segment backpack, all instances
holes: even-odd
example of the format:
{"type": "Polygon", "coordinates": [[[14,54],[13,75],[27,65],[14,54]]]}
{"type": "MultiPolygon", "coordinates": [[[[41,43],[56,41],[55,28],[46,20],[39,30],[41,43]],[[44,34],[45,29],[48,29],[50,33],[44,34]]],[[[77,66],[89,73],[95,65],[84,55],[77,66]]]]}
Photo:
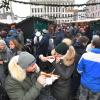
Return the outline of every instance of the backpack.
{"type": "Polygon", "coordinates": [[[10,100],[5,89],[2,85],[1,80],[0,82],[0,100],[10,100]]]}

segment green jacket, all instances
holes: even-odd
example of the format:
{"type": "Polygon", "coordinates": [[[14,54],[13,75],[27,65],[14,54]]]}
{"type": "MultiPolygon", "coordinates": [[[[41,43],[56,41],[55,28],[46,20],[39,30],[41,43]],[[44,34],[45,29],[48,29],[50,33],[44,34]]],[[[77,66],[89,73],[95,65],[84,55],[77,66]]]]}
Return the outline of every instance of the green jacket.
{"type": "Polygon", "coordinates": [[[10,61],[8,68],[9,68],[10,75],[8,75],[8,77],[6,79],[5,84],[5,88],[7,92],[10,99],[11,100],[36,100],[36,98],[37,98],[39,94],[41,89],[42,89],[42,85],[36,81],[38,76],[38,73],[35,72],[30,74],[31,75],[27,75],[23,69],[14,62],[17,60],[13,59],[14,60],[10,61]]]}

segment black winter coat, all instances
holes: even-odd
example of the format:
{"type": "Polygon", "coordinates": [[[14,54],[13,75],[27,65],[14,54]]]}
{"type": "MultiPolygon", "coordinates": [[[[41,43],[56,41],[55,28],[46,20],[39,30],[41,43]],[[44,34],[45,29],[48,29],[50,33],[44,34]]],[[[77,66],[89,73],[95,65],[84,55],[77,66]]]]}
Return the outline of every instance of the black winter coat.
{"type": "Polygon", "coordinates": [[[70,81],[71,83],[71,76],[74,70],[74,65],[69,66],[65,66],[63,62],[63,60],[62,60],[58,63],[53,62],[53,66],[55,66],[55,74],[59,75],[60,76],[58,80],[57,80],[53,83],[51,91],[52,91],[52,95],[58,100],[69,100],[70,98],[70,90],[71,86],[70,81]]]}

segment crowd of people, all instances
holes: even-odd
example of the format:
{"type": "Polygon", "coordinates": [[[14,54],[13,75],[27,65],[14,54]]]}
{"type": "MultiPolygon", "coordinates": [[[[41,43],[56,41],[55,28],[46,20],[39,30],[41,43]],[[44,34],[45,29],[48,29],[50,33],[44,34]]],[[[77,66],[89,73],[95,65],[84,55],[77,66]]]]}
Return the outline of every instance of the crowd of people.
{"type": "MultiPolygon", "coordinates": [[[[91,31],[88,25],[83,28],[74,25],[70,26],[62,25],[57,25],[55,29],[54,29],[53,25],[50,29],[43,29],[41,32],[36,29],[32,34],[32,38],[28,39],[25,40],[23,31],[20,28],[16,29],[15,25],[12,25],[10,30],[7,32],[3,30],[0,33],[0,38],[1,36],[0,43],[0,86],[2,86],[5,90],[9,99],[10,100],[100,100],[100,73],[99,75],[100,67],[100,33],[99,31],[95,32],[91,31]]],[[[5,100],[3,96],[1,97],[0,98],[1,100],[5,100]]]]}

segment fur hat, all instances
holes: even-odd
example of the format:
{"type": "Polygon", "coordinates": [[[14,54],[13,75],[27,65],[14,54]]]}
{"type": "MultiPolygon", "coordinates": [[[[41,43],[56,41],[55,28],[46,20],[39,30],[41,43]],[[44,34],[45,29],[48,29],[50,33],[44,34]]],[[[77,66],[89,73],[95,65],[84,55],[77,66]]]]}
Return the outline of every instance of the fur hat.
{"type": "Polygon", "coordinates": [[[17,64],[19,65],[24,69],[31,65],[32,64],[36,63],[36,61],[35,57],[31,54],[27,52],[21,52],[18,59],[18,63],[17,64]]]}

